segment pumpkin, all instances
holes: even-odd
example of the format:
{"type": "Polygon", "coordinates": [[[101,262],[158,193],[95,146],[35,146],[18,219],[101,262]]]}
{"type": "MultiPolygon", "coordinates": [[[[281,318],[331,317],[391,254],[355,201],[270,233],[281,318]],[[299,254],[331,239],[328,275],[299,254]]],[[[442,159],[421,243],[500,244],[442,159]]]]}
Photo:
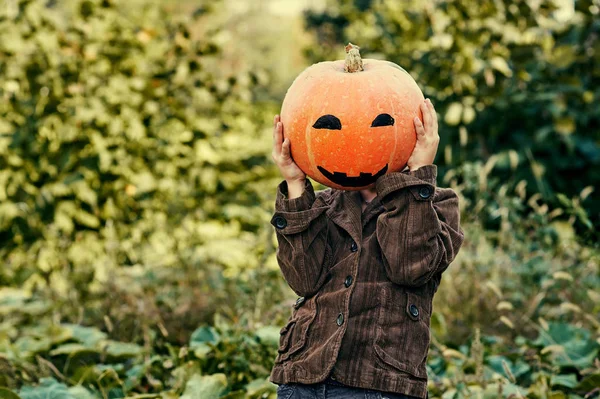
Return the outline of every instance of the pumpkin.
{"type": "Polygon", "coordinates": [[[297,77],[288,90],[282,104],[281,117],[284,128],[284,136],[290,140],[292,158],[302,171],[315,180],[329,187],[344,190],[357,190],[372,187],[379,176],[404,169],[416,143],[415,117],[423,118],[419,106],[424,100],[423,94],[410,74],[396,64],[385,60],[361,59],[358,47],[350,43],[346,48],[346,60],[322,62],[310,66],[297,77]]]}

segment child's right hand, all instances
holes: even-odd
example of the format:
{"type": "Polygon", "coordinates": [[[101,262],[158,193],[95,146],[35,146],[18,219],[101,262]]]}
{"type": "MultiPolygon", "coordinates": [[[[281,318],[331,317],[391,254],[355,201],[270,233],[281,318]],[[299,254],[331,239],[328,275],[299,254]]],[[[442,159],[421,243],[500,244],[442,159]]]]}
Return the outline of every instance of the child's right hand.
{"type": "Polygon", "coordinates": [[[283,141],[283,125],[278,114],[274,117],[273,140],[272,158],[279,169],[281,174],[288,184],[288,190],[291,186],[304,187],[306,176],[304,172],[298,167],[291,157],[290,142],[288,138],[283,141]]]}

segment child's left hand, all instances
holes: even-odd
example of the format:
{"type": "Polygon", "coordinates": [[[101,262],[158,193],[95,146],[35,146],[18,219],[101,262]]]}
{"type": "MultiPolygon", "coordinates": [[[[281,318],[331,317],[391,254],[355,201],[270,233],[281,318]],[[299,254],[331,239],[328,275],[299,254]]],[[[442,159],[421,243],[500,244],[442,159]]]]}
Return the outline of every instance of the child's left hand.
{"type": "Polygon", "coordinates": [[[437,115],[433,106],[430,100],[426,99],[421,105],[421,109],[423,116],[423,122],[416,116],[414,122],[417,135],[417,141],[413,152],[407,163],[410,171],[414,171],[423,166],[433,164],[437,152],[439,141],[437,115]]]}

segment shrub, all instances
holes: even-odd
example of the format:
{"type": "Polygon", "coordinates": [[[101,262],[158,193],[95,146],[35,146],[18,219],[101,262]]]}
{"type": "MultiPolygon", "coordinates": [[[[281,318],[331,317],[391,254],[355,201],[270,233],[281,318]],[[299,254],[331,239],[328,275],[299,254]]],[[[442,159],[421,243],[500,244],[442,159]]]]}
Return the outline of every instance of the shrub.
{"type": "MultiPolygon", "coordinates": [[[[516,181],[526,180],[528,194],[539,193],[551,207],[562,205],[557,193],[573,198],[594,189],[600,182],[600,174],[595,172],[600,164],[600,109],[596,104],[600,94],[600,76],[596,66],[600,60],[600,24],[598,4],[590,0],[560,3],[553,1],[439,1],[433,2],[384,0],[378,1],[332,0],[324,10],[306,12],[306,24],[319,43],[306,51],[313,61],[340,57],[340,51],[348,41],[361,45],[365,57],[389,59],[409,70],[421,85],[426,96],[432,98],[440,117],[441,145],[437,162],[450,168],[474,160],[487,160],[496,154],[499,164],[493,174],[503,180],[516,174],[516,181]]],[[[592,226],[600,225],[600,203],[586,196],[581,205],[591,217],[591,221],[583,214],[576,219],[577,231],[592,242],[598,241],[592,226]]]]}
{"type": "Polygon", "coordinates": [[[41,0],[9,2],[0,18],[0,153],[0,257],[6,261],[0,272],[0,283],[36,289],[51,286],[58,296],[74,300],[102,290],[116,268],[124,266],[165,267],[183,266],[199,274],[200,285],[209,283],[201,276],[212,264],[230,268],[234,274],[256,264],[265,246],[254,233],[268,221],[268,212],[260,207],[265,198],[263,179],[274,176],[265,166],[270,142],[262,139],[272,109],[261,104],[251,105],[253,87],[267,84],[268,76],[263,70],[246,70],[235,76],[218,75],[218,47],[208,38],[193,39],[189,30],[194,22],[163,17],[161,8],[151,1],[123,2],[76,0],[58,3],[41,0]]]}

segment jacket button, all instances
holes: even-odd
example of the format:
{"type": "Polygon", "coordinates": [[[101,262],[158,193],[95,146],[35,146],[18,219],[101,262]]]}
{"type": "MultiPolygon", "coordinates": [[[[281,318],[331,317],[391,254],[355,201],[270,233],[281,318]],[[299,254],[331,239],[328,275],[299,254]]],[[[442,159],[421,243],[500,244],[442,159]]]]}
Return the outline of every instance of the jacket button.
{"type": "Polygon", "coordinates": [[[305,298],[303,297],[299,297],[296,301],[295,306],[293,307],[297,308],[301,307],[305,301],[305,298]]]}
{"type": "Polygon", "coordinates": [[[411,304],[409,308],[409,310],[410,314],[414,317],[418,317],[419,315],[419,311],[417,307],[413,304],[411,304]]]}
{"type": "Polygon", "coordinates": [[[424,186],[419,189],[419,196],[424,199],[427,199],[431,196],[432,192],[431,188],[428,186],[424,186]]]}
{"type": "Polygon", "coordinates": [[[339,327],[340,326],[343,324],[344,320],[344,316],[341,312],[336,319],[336,323],[339,327]]]}
{"type": "Polygon", "coordinates": [[[350,286],[352,283],[353,279],[351,275],[348,275],[345,280],[344,283],[344,284],[346,288],[350,287],[350,286]]]}
{"type": "Polygon", "coordinates": [[[356,242],[352,241],[351,247],[351,251],[354,252],[356,252],[358,250],[358,246],[357,246],[356,242]]]}
{"type": "Polygon", "coordinates": [[[287,226],[287,222],[286,219],[280,216],[276,216],[274,220],[276,228],[281,229],[285,228],[287,226]]]}

